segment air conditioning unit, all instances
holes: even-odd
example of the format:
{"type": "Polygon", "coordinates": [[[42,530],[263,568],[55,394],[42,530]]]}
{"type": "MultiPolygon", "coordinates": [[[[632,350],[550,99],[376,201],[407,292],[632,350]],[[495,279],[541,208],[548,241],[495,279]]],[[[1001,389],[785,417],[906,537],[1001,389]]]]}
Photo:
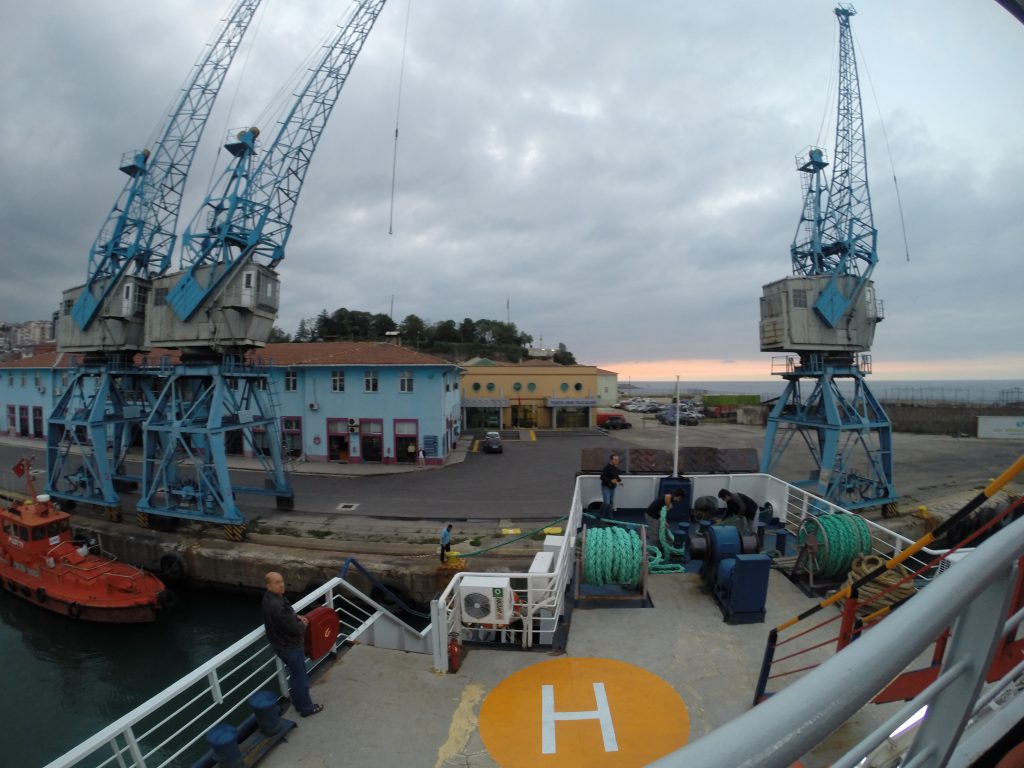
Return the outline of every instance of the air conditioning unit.
{"type": "Polygon", "coordinates": [[[314,411],[318,410],[319,407],[317,403],[313,402],[312,402],[308,404],[309,410],[314,411]]]}
{"type": "Polygon", "coordinates": [[[463,624],[475,624],[508,625],[511,619],[512,607],[512,593],[509,577],[468,576],[461,580],[459,591],[463,624]]]}
{"type": "Polygon", "coordinates": [[[37,388],[39,393],[41,394],[45,394],[46,390],[46,386],[38,386],[37,388]]]}

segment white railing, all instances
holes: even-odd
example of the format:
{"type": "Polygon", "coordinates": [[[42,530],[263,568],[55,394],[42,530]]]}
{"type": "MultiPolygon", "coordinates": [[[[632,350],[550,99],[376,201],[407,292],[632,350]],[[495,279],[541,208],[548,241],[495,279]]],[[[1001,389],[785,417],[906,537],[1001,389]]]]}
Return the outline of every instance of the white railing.
{"type": "MultiPolygon", "coordinates": [[[[45,768],[70,768],[74,766],[133,768],[158,768],[188,764],[201,757],[207,748],[204,738],[212,726],[224,721],[239,722],[251,713],[245,705],[250,695],[267,688],[287,696],[288,686],[284,667],[267,644],[264,631],[260,626],[210,660],[70,751],[48,764],[45,768]]],[[[296,611],[319,604],[331,606],[339,615],[341,628],[335,650],[354,641],[372,639],[373,645],[427,653],[429,647],[430,627],[418,631],[402,622],[377,603],[340,578],[335,578],[294,604],[296,611]]]]}
{"type": "Polygon", "coordinates": [[[959,561],[895,613],[834,656],[759,705],[685,747],[652,763],[657,768],[673,768],[698,765],[704,768],[788,768],[841,727],[893,679],[924,652],[946,628],[952,626],[952,636],[937,679],[832,764],[836,768],[851,768],[895,738],[893,734],[927,705],[927,712],[896,754],[904,753],[900,766],[969,766],[1024,716],[1024,696],[1018,692],[1024,680],[1024,664],[1020,664],[1001,679],[987,686],[984,679],[998,639],[1014,636],[1024,616],[1021,611],[1007,619],[1007,605],[1017,587],[1017,561],[1024,553],[1024,519],[1020,519],[977,547],[974,554],[959,561]]]}
{"type": "MultiPolygon", "coordinates": [[[[593,503],[601,500],[600,479],[598,475],[582,475],[577,478],[565,528],[566,534],[555,557],[551,574],[459,572],[432,605],[431,622],[447,630],[433,635],[434,669],[445,673],[448,669],[447,639],[453,637],[465,642],[496,642],[531,647],[538,638],[549,640],[564,612],[565,587],[573,571],[575,541],[586,511],[593,503]],[[509,579],[515,596],[513,618],[509,624],[494,627],[464,620],[459,599],[460,585],[464,579],[499,575],[509,579]]],[[[686,476],[692,483],[692,501],[704,496],[716,497],[721,488],[744,493],[762,503],[771,503],[775,516],[783,522],[788,535],[796,536],[803,521],[808,517],[827,513],[854,514],[768,474],[745,473],[686,476]]],[[[663,475],[626,475],[615,495],[615,507],[627,509],[645,509],[658,494],[663,475]]],[[[913,541],[870,520],[866,520],[871,532],[873,553],[889,558],[912,545],[913,541]]],[[[947,550],[922,549],[918,555],[906,561],[907,566],[915,570],[947,550]]]]}

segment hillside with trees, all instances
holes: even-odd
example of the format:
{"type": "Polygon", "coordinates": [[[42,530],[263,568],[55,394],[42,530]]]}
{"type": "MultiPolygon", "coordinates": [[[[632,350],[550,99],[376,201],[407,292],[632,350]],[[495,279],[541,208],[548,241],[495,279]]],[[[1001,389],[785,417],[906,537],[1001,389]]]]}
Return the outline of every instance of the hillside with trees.
{"type": "MultiPolygon", "coordinates": [[[[449,319],[431,323],[412,313],[397,324],[386,314],[340,308],[331,313],[324,309],[314,318],[301,320],[295,334],[291,337],[276,327],[270,338],[272,342],[290,341],[299,342],[326,341],[387,341],[397,332],[402,345],[456,362],[476,357],[518,362],[525,358],[527,349],[533,342],[532,336],[520,331],[514,323],[494,320],[465,318],[460,322],[449,319]]],[[[576,359],[561,342],[554,356],[554,361],[563,364],[576,364],[576,359]]]]}

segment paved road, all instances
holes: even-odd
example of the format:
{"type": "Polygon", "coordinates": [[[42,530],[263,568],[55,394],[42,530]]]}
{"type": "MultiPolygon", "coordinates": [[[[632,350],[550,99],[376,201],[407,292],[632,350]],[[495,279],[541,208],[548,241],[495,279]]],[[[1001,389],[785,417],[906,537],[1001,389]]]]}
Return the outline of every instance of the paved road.
{"type": "MultiPolygon", "coordinates": [[[[321,476],[305,474],[317,468],[308,464],[293,476],[297,510],[289,513],[275,512],[272,499],[245,497],[241,502],[248,518],[278,525],[302,523],[302,527],[369,525],[365,518],[388,520],[542,521],[554,519],[567,513],[573,481],[580,468],[581,449],[597,447],[620,449],[632,446],[671,450],[674,445],[674,430],[633,415],[634,429],[574,436],[541,433],[536,442],[506,440],[504,454],[467,453],[464,461],[441,468],[390,474],[352,476],[335,474],[321,476]],[[346,511],[338,511],[339,504],[355,505],[346,511]]],[[[900,434],[894,435],[895,478],[905,506],[915,506],[942,497],[980,488],[1024,452],[1024,442],[900,434]]],[[[729,424],[706,424],[680,428],[680,447],[755,448],[760,456],[764,432],[763,428],[729,424]]],[[[799,452],[782,464],[784,478],[795,479],[806,476],[807,464],[799,452]]],[[[0,468],[10,467],[27,452],[24,446],[0,445],[0,468]]],[[[35,450],[37,467],[46,466],[41,446],[35,450]]],[[[251,485],[254,475],[240,472],[236,475],[251,485]]],[[[125,511],[133,511],[133,501],[127,500],[125,511]]]]}

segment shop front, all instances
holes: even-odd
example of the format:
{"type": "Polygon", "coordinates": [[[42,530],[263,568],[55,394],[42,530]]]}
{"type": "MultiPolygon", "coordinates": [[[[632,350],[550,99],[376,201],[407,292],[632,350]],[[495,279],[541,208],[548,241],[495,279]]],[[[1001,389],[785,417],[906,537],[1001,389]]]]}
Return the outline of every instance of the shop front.
{"type": "Polygon", "coordinates": [[[464,429],[491,429],[495,430],[504,428],[505,424],[502,418],[503,410],[509,406],[508,398],[499,398],[467,397],[462,400],[464,429]]]}
{"type": "Polygon", "coordinates": [[[593,425],[592,410],[596,408],[598,404],[597,398],[590,397],[568,398],[558,398],[552,397],[547,399],[547,404],[552,412],[552,427],[558,429],[588,428],[593,425]]]}

